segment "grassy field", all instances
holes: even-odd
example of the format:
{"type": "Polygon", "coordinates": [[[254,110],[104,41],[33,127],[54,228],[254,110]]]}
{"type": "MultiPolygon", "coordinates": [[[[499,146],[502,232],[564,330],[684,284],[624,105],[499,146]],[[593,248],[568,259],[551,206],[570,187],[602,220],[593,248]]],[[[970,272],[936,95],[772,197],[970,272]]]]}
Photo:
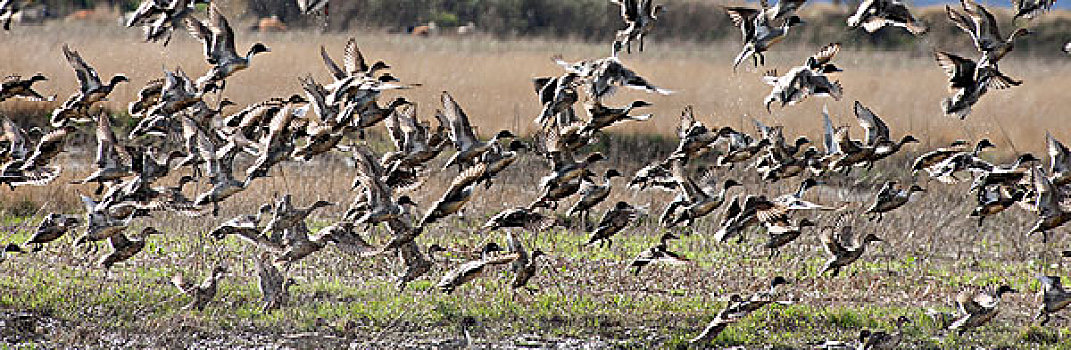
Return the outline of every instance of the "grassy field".
{"type": "MultiPolygon", "coordinates": [[[[574,229],[522,234],[528,245],[550,252],[533,283],[540,291],[533,295],[509,291],[508,272],[497,270],[447,296],[431,288],[455,262],[445,262],[401,293],[392,288],[394,276],[403,268],[396,258],[358,259],[330,248],[295,265],[289,275],[297,280],[291,304],[276,312],[260,313],[253,258],[257,250],[233,239],[216,241],[205,233],[237,213],[250,213],[277,194],[292,193],[299,207],[323,198],[340,204],[318,212],[310,221],[315,229],[337,221],[354,195],[349,186],[354,172],[343,164],[341,154],[317,159],[312,164],[288,163],[248,190],[226,201],[219,217],[189,218],[167,214],[136,222],[134,229],[151,225],[167,234],[153,237],[144,252],[106,272],[95,265],[100,254],[74,249],[68,236],[39,253],[15,255],[0,263],[0,344],[38,344],[44,347],[227,347],[231,344],[331,348],[437,347],[457,344],[463,319],[476,319],[473,333],[478,345],[508,347],[534,346],[648,348],[683,348],[733,293],[751,293],[777,274],[789,278],[795,305],[767,308],[728,328],[711,346],[804,348],[811,342],[854,339],[860,328],[890,329],[897,316],[909,316],[908,345],[918,348],[1071,348],[1071,323],[1059,319],[1044,327],[1032,326],[1038,273],[1067,276],[1052,251],[1067,248],[1063,231],[1047,246],[1037,237],[1024,234],[1035,217],[1016,208],[987,221],[980,230],[966,215],[973,203],[965,184],[948,186],[918,179],[929,191],[880,223],[854,219],[856,232],[871,232],[885,239],[838,278],[817,275],[825,256],[812,229],[772,260],[760,246],[762,233],[752,232],[745,244],[712,242],[719,214],[704,219],[671,247],[696,261],[684,267],[654,267],[635,277],[626,268],[629,260],[654,243],[663,230],[649,217],[619,235],[611,248],[580,248],[587,235],[574,229]],[[961,337],[939,330],[922,314],[926,307],[949,311],[955,294],[964,287],[1007,283],[1022,291],[1003,300],[1001,314],[989,325],[961,337]],[[175,273],[199,278],[216,264],[226,264],[232,273],[223,280],[219,296],[203,313],[179,310],[187,300],[168,282],[175,273]]],[[[884,118],[897,136],[909,132],[924,141],[868,172],[832,177],[808,196],[813,200],[858,213],[885,179],[912,180],[906,170],[909,158],[952,139],[988,137],[1001,147],[993,156],[1004,161],[1014,151],[1044,152],[1043,132],[1049,130],[1060,139],[1071,139],[1063,111],[1071,107],[1065,91],[1070,66],[1063,61],[1010,56],[1000,68],[1025,84],[986,95],[965,122],[943,118],[937,104],[946,94],[943,73],[928,54],[844,50],[837,58],[846,97],[840,101],[814,98],[768,115],[760,102],[768,90],[755,70],[732,74],[729,61],[737,48],[736,43],[709,46],[659,44],[623,60],[657,85],[679,92],[666,97],[623,92],[613,102],[641,98],[654,103],[652,121],[620,127],[597,148],[611,155],[606,165],[630,174],[648,160],[670,153],[680,108],[693,104],[704,123],[752,131],[748,117],[786,126],[787,135],[803,134],[820,141],[820,109],[827,103],[838,124],[854,124],[850,103],[859,99],[884,118]]],[[[549,41],[495,42],[478,38],[425,40],[369,32],[357,36],[366,57],[388,61],[395,76],[424,86],[400,94],[419,103],[422,118],[431,117],[441,90],[450,90],[485,136],[502,127],[531,133],[538,108],[529,78],[561,72],[548,58],[557,53],[573,61],[607,54],[609,46],[549,41]]],[[[1,74],[43,72],[51,78],[39,90],[66,98],[76,82],[59,49],[66,41],[104,76],[123,71],[134,80],[112,96],[111,108],[122,109],[144,82],[161,74],[160,68],[181,66],[192,76],[206,69],[198,47],[181,32],[168,48],[138,43],[137,32],[100,27],[100,35],[85,35],[82,28],[46,27],[43,32],[0,40],[1,74]]],[[[339,58],[346,36],[293,33],[275,35],[239,34],[239,49],[260,40],[274,51],[256,58],[252,68],[229,80],[227,97],[240,105],[299,92],[296,77],[309,73],[324,81],[328,79],[317,52],[321,43],[339,58]]],[[[465,218],[451,217],[431,227],[417,241],[459,248],[476,247],[491,239],[503,244],[505,233],[475,234],[473,229],[500,209],[527,204],[538,195],[532,184],[548,170],[544,162],[529,154],[489,190],[478,188],[465,218]]],[[[24,241],[44,214],[55,211],[81,213],[75,192],[90,193],[93,186],[64,185],[68,180],[86,175],[86,150],[74,150],[64,157],[64,175],[51,186],[0,191],[0,243],[24,241]]],[[[742,193],[782,194],[794,190],[799,180],[763,185],[754,173],[738,169],[720,173],[748,184],[742,193]]],[[[649,207],[655,219],[671,194],[628,191],[619,179],[609,202],[624,200],[649,207]]],[[[800,64],[815,49],[788,44],[768,54],[766,70],[800,64]]],[[[454,171],[439,174],[410,195],[424,208],[441,195],[454,171]]],[[[41,108],[18,102],[3,102],[0,111],[41,108]]],[[[384,242],[386,233],[376,228],[365,235],[376,243],[384,242]]],[[[831,214],[812,216],[822,225],[832,225],[831,214]]]]}

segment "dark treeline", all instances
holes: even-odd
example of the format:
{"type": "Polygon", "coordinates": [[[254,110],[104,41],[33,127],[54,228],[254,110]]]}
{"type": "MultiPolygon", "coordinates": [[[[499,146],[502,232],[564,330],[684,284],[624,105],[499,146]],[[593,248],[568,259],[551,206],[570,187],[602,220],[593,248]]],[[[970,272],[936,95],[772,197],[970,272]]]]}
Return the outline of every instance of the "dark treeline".
{"type": "MultiPolygon", "coordinates": [[[[616,30],[623,26],[617,6],[606,0],[335,0],[331,2],[326,28],[332,32],[366,28],[381,28],[402,33],[409,28],[434,22],[444,33],[471,22],[482,33],[503,38],[535,36],[609,42],[616,30]]],[[[790,42],[819,45],[835,41],[873,48],[908,50],[924,53],[936,48],[947,50],[969,50],[969,38],[947,20],[942,7],[916,9],[917,15],[931,27],[930,33],[920,38],[915,38],[898,28],[887,28],[873,34],[868,34],[859,29],[848,29],[844,22],[851,10],[851,4],[833,7],[822,3],[826,11],[811,11],[804,15],[805,24],[789,37],[790,42]]],[[[655,40],[705,42],[738,39],[739,33],[721,8],[723,1],[661,0],[667,9],[660,20],[654,34],[655,40]]],[[[1071,16],[1053,12],[1028,25],[1036,31],[1033,37],[1016,43],[1016,50],[1041,55],[1059,55],[1062,44],[1071,39],[1071,16]]],[[[276,16],[293,27],[320,26],[325,18],[301,15],[294,0],[220,0],[220,4],[231,10],[243,9],[245,19],[276,16]]],[[[43,0],[53,13],[60,15],[74,10],[103,5],[130,11],[137,6],[139,0],[43,0]]],[[[999,10],[998,14],[1005,34],[1012,31],[1010,18],[999,10]]]]}

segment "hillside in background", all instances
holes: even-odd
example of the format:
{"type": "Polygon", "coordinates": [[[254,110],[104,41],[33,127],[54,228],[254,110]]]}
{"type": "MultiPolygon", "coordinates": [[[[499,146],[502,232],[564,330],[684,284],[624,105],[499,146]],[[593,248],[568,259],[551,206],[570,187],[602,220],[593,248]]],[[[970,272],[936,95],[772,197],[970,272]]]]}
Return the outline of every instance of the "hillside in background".
{"type": "MultiPolygon", "coordinates": [[[[499,38],[528,37],[566,38],[588,41],[610,41],[615,30],[623,26],[618,14],[619,9],[607,0],[362,0],[333,1],[327,17],[301,15],[294,0],[236,0],[218,2],[224,11],[241,20],[247,28],[258,18],[276,16],[294,28],[323,28],[335,32],[369,29],[401,32],[434,21],[443,34],[453,33],[455,27],[471,23],[482,33],[499,38]]],[[[852,0],[840,5],[833,5],[827,2],[811,4],[800,13],[808,23],[786,40],[797,44],[818,45],[836,41],[856,43],[864,47],[927,52],[935,48],[958,50],[969,50],[967,37],[948,22],[941,4],[952,2],[922,1],[915,10],[916,15],[931,26],[930,34],[917,39],[900,29],[888,28],[871,35],[860,30],[847,28],[844,22],[854,8],[852,0]]],[[[702,42],[739,40],[739,34],[721,8],[725,4],[743,4],[738,2],[683,0],[661,0],[667,9],[651,40],[667,42],[678,41],[702,42]]],[[[1035,30],[1035,35],[1017,44],[1016,49],[1043,56],[1061,55],[1060,47],[1071,38],[1071,17],[1066,10],[1058,10],[1044,15],[1036,21],[1019,23],[1035,30]]],[[[59,17],[82,8],[110,8],[127,11],[137,7],[136,0],[74,1],[44,0],[51,12],[59,17]]],[[[1009,1],[983,1],[997,14],[1007,34],[1011,31],[1009,1]]]]}

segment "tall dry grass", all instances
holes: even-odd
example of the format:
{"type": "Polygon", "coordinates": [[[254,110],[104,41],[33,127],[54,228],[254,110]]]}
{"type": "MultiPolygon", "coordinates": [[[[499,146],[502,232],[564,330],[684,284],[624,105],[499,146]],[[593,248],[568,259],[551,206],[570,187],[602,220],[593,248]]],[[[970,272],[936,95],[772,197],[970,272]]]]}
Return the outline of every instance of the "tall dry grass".
{"type": "MultiPolygon", "coordinates": [[[[1062,112],[1071,107],[1065,92],[1071,85],[1065,78],[1071,69],[1064,61],[1010,55],[1002,64],[1002,71],[1025,82],[1022,86],[985,95],[966,122],[943,117],[938,102],[947,95],[944,73],[928,55],[875,51],[856,51],[849,42],[835,61],[846,70],[839,77],[846,90],[842,101],[818,98],[768,114],[760,103],[769,89],[760,81],[761,70],[776,69],[782,71],[800,63],[818,47],[793,47],[791,41],[767,54],[767,65],[757,70],[745,69],[733,74],[728,63],[738,50],[736,42],[710,45],[684,44],[655,44],[642,54],[624,55],[624,62],[656,84],[678,92],[670,96],[657,96],[625,91],[610,101],[621,104],[637,97],[655,103],[653,122],[624,126],[617,130],[673,133],[681,107],[692,104],[707,124],[743,127],[750,124],[744,115],[772,124],[782,124],[794,132],[819,137],[821,106],[827,103],[837,123],[854,123],[850,110],[853,100],[860,100],[887,120],[895,134],[910,133],[938,143],[950,138],[989,137],[1002,146],[1013,144],[1020,150],[1040,151],[1044,145],[1037,140],[1049,129],[1058,137],[1071,138],[1071,132],[1062,127],[1067,120],[1062,112]]],[[[394,74],[407,82],[423,83],[423,87],[399,93],[419,103],[422,116],[429,117],[438,104],[438,92],[448,89],[463,105],[483,135],[505,127],[524,132],[536,129],[530,120],[539,111],[530,82],[532,77],[562,73],[548,58],[558,53],[571,61],[607,55],[609,46],[540,40],[501,42],[484,38],[424,39],[381,33],[354,33],[368,59],[382,59],[392,65],[394,74]]],[[[108,27],[47,26],[0,40],[1,74],[43,72],[51,79],[39,85],[42,91],[58,94],[61,100],[75,90],[76,81],[61,52],[62,43],[70,44],[105,76],[124,72],[134,81],[117,89],[108,106],[122,110],[145,81],[162,76],[161,68],[181,67],[194,77],[207,70],[197,43],[180,31],[168,48],[138,42],[139,31],[108,27]]],[[[243,104],[300,92],[296,77],[310,73],[322,82],[330,79],[319,58],[319,45],[324,45],[339,60],[348,34],[326,35],[307,33],[265,34],[239,33],[237,41],[240,52],[256,41],[265,42],[274,52],[256,57],[253,67],[231,78],[226,97],[243,104]]]]}

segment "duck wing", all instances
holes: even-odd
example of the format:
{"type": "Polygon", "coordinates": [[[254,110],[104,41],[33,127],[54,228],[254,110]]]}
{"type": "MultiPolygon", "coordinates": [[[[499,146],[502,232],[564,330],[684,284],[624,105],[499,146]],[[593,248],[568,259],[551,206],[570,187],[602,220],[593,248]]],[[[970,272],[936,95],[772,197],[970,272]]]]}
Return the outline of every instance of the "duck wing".
{"type": "Polygon", "coordinates": [[[865,141],[867,146],[873,146],[880,142],[889,140],[889,128],[885,122],[868,108],[864,106],[857,100],[854,105],[854,112],[860,124],[865,130],[865,141]]]}
{"type": "Polygon", "coordinates": [[[343,61],[345,70],[351,75],[363,74],[369,72],[370,68],[366,63],[364,56],[359,49],[355,38],[350,38],[347,43],[344,55],[344,61],[343,61]]]}
{"type": "Polygon", "coordinates": [[[64,44],[63,49],[66,58],[68,62],[75,71],[80,84],[80,89],[83,94],[96,91],[102,87],[101,81],[97,71],[90,66],[85,62],[77,51],[71,50],[67,44],[64,44]]]}
{"type": "Polygon", "coordinates": [[[455,146],[459,150],[466,150],[470,148],[478,142],[474,134],[472,127],[466,114],[448,92],[444,91],[441,96],[441,100],[443,107],[443,115],[448,122],[449,120],[450,134],[455,146]]]}
{"type": "Polygon", "coordinates": [[[1047,147],[1050,158],[1050,168],[1053,173],[1065,173],[1071,171],[1071,152],[1064,144],[1057,140],[1048,132],[1046,132],[1047,147]]]}
{"type": "Polygon", "coordinates": [[[330,56],[325,47],[321,45],[320,50],[321,56],[328,70],[335,79],[338,80],[345,79],[347,75],[334,61],[330,56]]]}
{"type": "Polygon", "coordinates": [[[222,62],[224,62],[239,58],[235,47],[234,38],[234,33],[226,18],[218,8],[215,3],[210,3],[208,14],[209,20],[208,27],[213,34],[212,47],[213,55],[222,62]]]}

